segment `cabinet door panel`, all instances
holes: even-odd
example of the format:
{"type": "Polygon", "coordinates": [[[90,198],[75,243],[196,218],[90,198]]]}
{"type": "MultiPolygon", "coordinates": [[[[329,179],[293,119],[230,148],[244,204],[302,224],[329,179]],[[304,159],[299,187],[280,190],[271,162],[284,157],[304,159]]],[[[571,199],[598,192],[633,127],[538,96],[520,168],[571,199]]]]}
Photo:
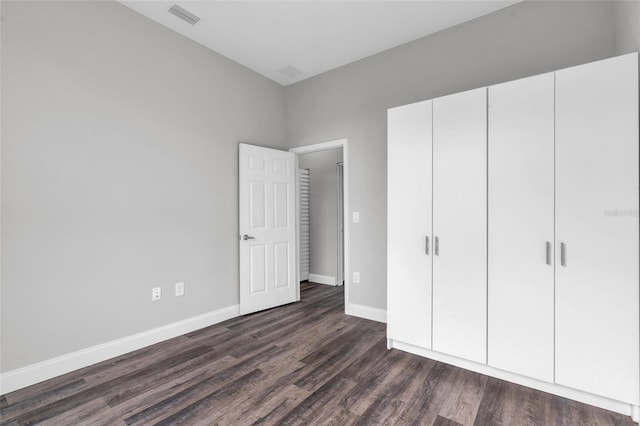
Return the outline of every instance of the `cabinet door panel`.
{"type": "Polygon", "coordinates": [[[565,266],[560,265],[561,252],[556,251],[556,383],[636,405],[639,401],[639,310],[638,185],[638,82],[637,53],[556,72],[556,242],[566,247],[565,266]]]}
{"type": "Polygon", "coordinates": [[[489,87],[488,156],[488,364],[498,368],[553,383],[554,329],[554,268],[551,253],[554,235],[554,73],[543,75],[489,87]]]}
{"type": "Polygon", "coordinates": [[[431,240],[431,212],[432,100],[390,109],[388,114],[388,267],[387,334],[389,338],[426,348],[431,348],[431,249],[427,255],[427,236],[431,240]]]}
{"type": "Polygon", "coordinates": [[[482,88],[433,100],[433,233],[439,244],[439,253],[434,252],[433,267],[433,350],[482,363],[486,363],[486,281],[487,261],[486,185],[487,181],[486,168],[486,88],[482,88]]]}

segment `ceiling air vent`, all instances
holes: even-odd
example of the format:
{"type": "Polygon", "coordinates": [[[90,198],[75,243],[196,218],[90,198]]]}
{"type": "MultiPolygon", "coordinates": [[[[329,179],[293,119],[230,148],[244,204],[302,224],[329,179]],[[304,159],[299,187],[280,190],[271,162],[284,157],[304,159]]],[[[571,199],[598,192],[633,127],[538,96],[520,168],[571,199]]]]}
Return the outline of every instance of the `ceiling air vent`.
{"type": "Polygon", "coordinates": [[[295,67],[291,65],[289,65],[279,70],[278,71],[282,74],[292,79],[302,74],[302,71],[295,67]]]}
{"type": "Polygon", "coordinates": [[[200,19],[200,18],[179,6],[174,4],[168,11],[170,13],[187,22],[192,25],[196,24],[200,19]]]}

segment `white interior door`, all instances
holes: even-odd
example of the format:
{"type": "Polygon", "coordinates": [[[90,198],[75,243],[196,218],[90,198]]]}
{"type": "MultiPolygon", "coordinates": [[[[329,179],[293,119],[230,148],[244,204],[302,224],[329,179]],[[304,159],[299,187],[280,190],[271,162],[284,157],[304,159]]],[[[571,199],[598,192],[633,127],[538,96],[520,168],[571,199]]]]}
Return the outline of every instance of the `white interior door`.
{"type": "Polygon", "coordinates": [[[239,144],[239,218],[240,248],[240,313],[246,314],[296,301],[296,281],[295,182],[296,177],[295,154],[289,152],[243,144],[239,144]]]}
{"type": "Polygon", "coordinates": [[[488,365],[553,383],[554,363],[554,264],[552,254],[554,239],[554,74],[550,73],[489,87],[488,152],[488,365]]]}
{"type": "Polygon", "coordinates": [[[638,123],[638,74],[637,53],[556,72],[556,383],[637,405],[639,401],[639,260],[638,123]]]}
{"type": "Polygon", "coordinates": [[[433,100],[433,228],[434,242],[433,275],[433,350],[481,363],[486,363],[487,227],[487,139],[486,87],[433,100]]]}
{"type": "Polygon", "coordinates": [[[388,110],[388,224],[387,251],[388,267],[387,334],[388,338],[426,348],[431,348],[431,270],[432,266],[431,231],[432,222],[431,211],[432,101],[425,101],[388,110]]]}

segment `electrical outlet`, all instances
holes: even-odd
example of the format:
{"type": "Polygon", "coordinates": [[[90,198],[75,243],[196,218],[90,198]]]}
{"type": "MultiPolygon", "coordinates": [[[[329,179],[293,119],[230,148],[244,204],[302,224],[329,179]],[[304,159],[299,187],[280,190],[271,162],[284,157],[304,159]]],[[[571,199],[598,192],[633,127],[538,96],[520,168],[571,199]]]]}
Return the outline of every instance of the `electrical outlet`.
{"type": "Polygon", "coordinates": [[[180,283],[175,283],[175,296],[183,296],[184,294],[184,282],[178,282],[180,283]]]}
{"type": "Polygon", "coordinates": [[[162,292],[162,291],[161,287],[154,287],[156,288],[152,288],[152,301],[156,301],[161,300],[162,292]]]}
{"type": "Polygon", "coordinates": [[[352,222],[355,223],[359,223],[360,221],[360,215],[358,211],[354,211],[353,213],[352,211],[352,222]]]}
{"type": "Polygon", "coordinates": [[[353,272],[353,282],[356,283],[360,283],[360,273],[358,272],[353,272]]]}

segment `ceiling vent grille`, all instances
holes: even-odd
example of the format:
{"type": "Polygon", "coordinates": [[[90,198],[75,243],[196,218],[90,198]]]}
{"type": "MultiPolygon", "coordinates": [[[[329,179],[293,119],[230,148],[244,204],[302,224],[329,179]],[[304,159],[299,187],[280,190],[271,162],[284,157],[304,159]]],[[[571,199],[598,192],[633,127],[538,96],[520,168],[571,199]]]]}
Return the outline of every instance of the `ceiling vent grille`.
{"type": "Polygon", "coordinates": [[[200,18],[179,6],[174,4],[168,11],[168,12],[185,21],[192,25],[196,24],[200,19],[200,18]]]}
{"type": "Polygon", "coordinates": [[[282,74],[292,79],[295,78],[301,74],[303,74],[301,70],[291,65],[289,65],[279,70],[278,71],[282,74]]]}

